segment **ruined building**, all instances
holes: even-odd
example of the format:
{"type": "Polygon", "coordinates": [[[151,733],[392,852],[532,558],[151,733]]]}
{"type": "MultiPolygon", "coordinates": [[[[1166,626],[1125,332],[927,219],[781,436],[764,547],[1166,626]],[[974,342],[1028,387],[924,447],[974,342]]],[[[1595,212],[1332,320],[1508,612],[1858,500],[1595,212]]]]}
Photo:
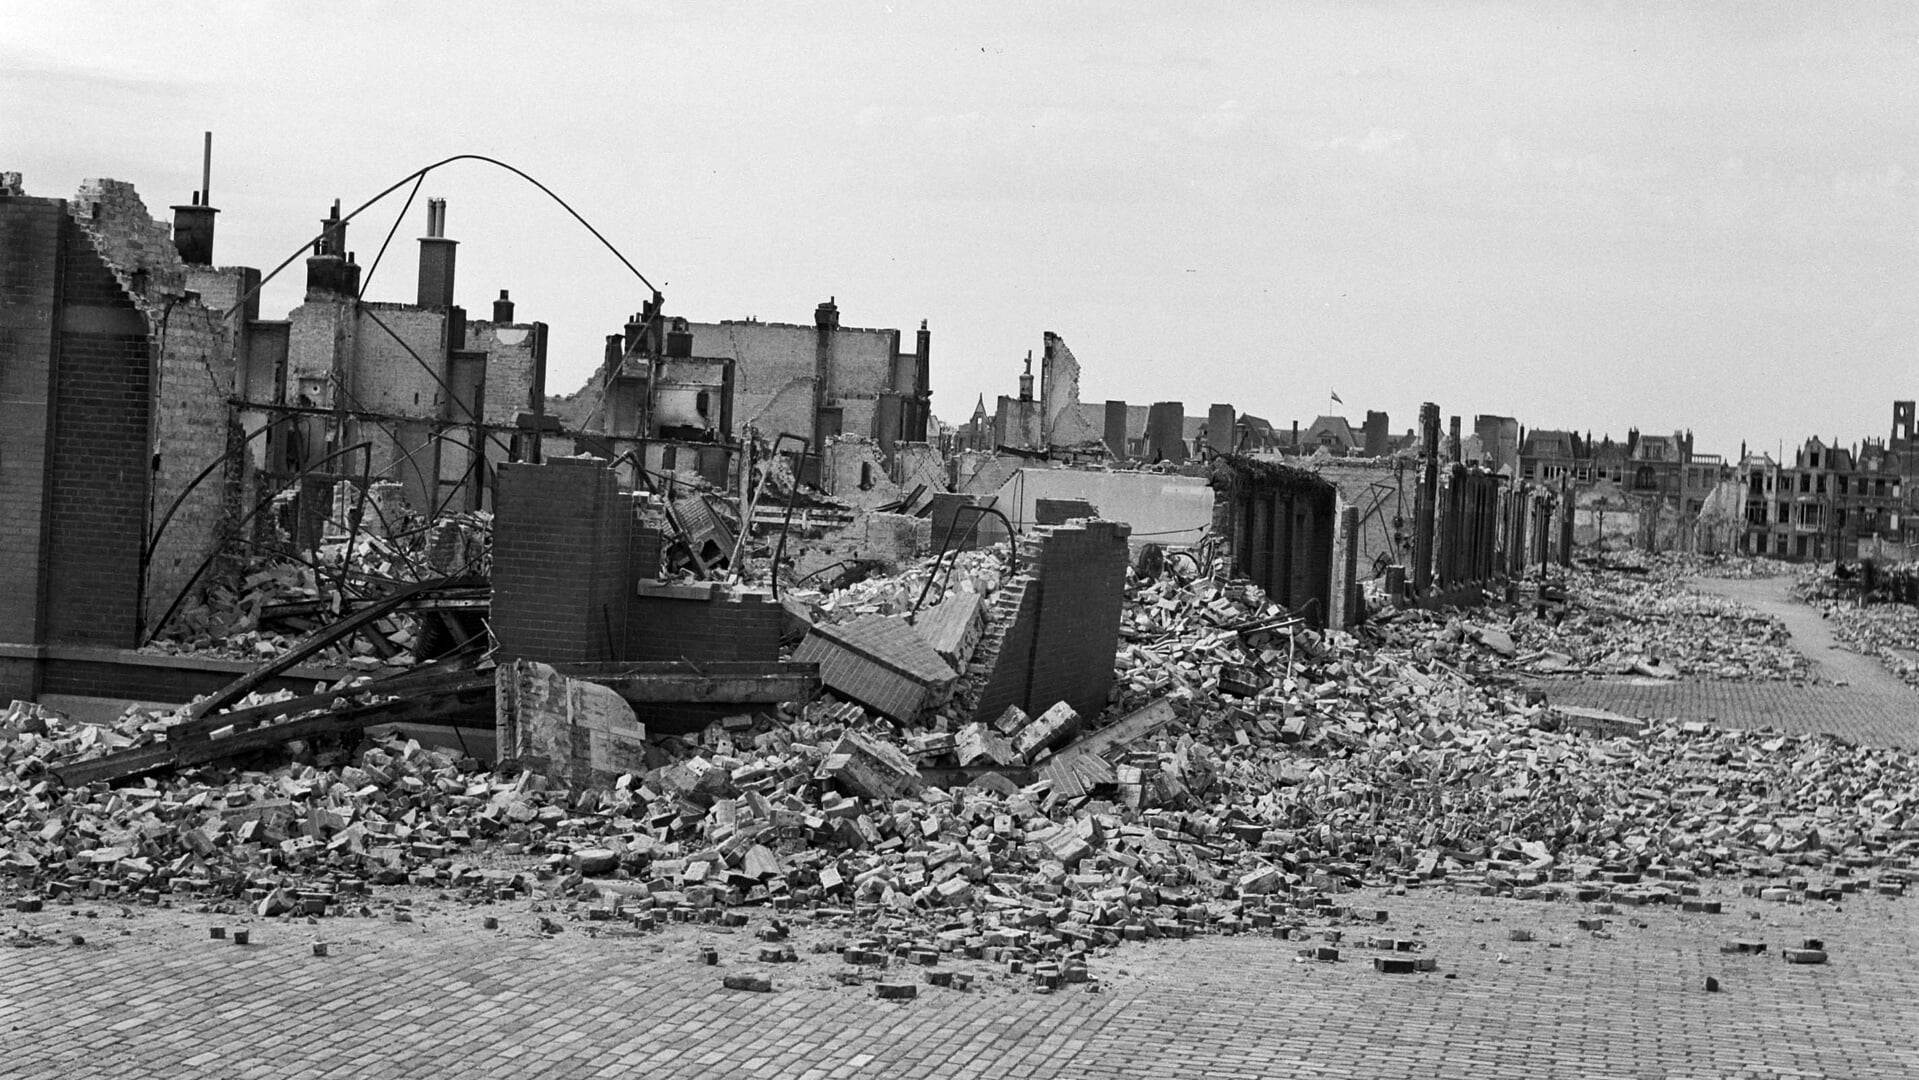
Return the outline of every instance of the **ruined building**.
{"type": "Polygon", "coordinates": [[[1896,401],[1889,439],[1868,439],[1853,448],[1831,445],[1814,435],[1797,450],[1790,466],[1756,454],[1742,462],[1740,482],[1745,494],[1745,516],[1740,544],[1742,552],[1792,559],[1852,559],[1881,553],[1892,559],[1910,558],[1919,538],[1915,482],[1919,477],[1919,447],[1913,439],[1914,402],[1896,401]]]}
{"type": "MultiPolygon", "coordinates": [[[[750,432],[770,446],[783,435],[803,437],[817,453],[833,438],[850,435],[874,439],[889,460],[898,444],[926,442],[930,419],[930,331],[923,320],[911,350],[905,350],[901,330],[844,327],[834,299],[817,305],[813,326],[745,320],[704,323],[665,316],[657,298],[609,339],[604,363],[578,392],[552,402],[552,410],[567,429],[602,435],[613,457],[646,440],[737,444],[750,432]]],[[[651,469],[666,468],[664,447],[645,453],[651,469]]]]}
{"type": "Polygon", "coordinates": [[[0,538],[0,694],[28,698],[43,692],[83,692],[104,665],[153,665],[118,653],[141,645],[194,590],[219,577],[221,553],[290,543],[309,549],[338,517],[335,485],[345,479],[358,491],[386,482],[396,514],[488,507],[494,468],[522,452],[543,395],[545,326],[515,321],[505,292],[489,321],[469,321],[454,301],[454,242],[444,236],[444,203],[431,202],[414,305],[362,300],[362,275],[336,207],[306,263],[306,301],[281,321],[258,318],[259,270],[214,265],[216,214],[207,185],[174,210],[173,228],[154,219],[130,184],[91,179],[70,199],[30,197],[17,174],[0,174],[0,502],[8,512],[0,538]]]}

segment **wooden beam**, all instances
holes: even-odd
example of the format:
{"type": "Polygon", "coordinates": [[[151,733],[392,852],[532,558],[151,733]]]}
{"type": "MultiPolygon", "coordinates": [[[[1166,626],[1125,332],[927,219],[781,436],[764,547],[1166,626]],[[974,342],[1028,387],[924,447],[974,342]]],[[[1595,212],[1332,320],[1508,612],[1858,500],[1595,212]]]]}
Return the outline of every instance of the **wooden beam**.
{"type": "Polygon", "coordinates": [[[329,645],[346,638],[423,596],[454,590],[472,590],[470,581],[445,578],[412,584],[381,600],[323,628],[280,656],[253,670],[207,698],[188,706],[187,713],[192,718],[201,717],[242,698],[284,671],[329,645]]]}
{"type": "Polygon", "coordinates": [[[431,668],[338,691],[304,696],[194,720],[167,729],[167,742],[125,750],[53,770],[66,786],[73,788],[98,781],[112,781],[214,761],[322,734],[340,734],[389,723],[447,726],[490,726],[494,688],[493,671],[464,669],[441,671],[431,668]],[[348,704],[335,710],[332,706],[343,698],[348,704]],[[280,723],[270,722],[280,716],[295,717],[280,723]]]}

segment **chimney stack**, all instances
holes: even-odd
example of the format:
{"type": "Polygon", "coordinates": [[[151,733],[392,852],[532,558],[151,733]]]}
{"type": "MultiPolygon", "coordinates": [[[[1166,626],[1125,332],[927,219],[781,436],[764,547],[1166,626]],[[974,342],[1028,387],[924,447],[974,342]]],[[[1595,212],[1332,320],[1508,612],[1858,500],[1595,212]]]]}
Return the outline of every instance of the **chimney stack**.
{"type": "Polygon", "coordinates": [[[446,199],[434,196],[428,200],[428,222],[427,235],[421,238],[417,296],[417,305],[426,308],[449,308],[453,306],[457,246],[458,242],[445,237],[446,199]]]}
{"type": "Polygon", "coordinates": [[[498,298],[493,304],[493,316],[492,321],[497,324],[511,324],[514,319],[514,304],[510,299],[508,290],[502,289],[498,298]]]}
{"type": "Polygon", "coordinates": [[[204,133],[202,189],[194,193],[189,204],[172,206],[174,213],[173,233],[174,243],[183,261],[188,265],[211,266],[213,261],[216,210],[210,203],[210,173],[212,132],[204,133]]]}
{"type": "Polygon", "coordinates": [[[335,199],[328,218],[322,220],[322,233],[314,246],[314,254],[307,259],[307,294],[310,299],[322,296],[341,296],[352,297],[358,295],[360,271],[344,244],[347,222],[341,218],[340,201],[335,199]]]}

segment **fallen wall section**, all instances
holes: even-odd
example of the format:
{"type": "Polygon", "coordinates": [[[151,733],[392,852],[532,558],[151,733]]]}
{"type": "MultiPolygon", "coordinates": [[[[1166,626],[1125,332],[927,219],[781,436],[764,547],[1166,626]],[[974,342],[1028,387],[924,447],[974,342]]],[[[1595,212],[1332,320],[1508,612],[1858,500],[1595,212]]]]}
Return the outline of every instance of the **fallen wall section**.
{"type": "Polygon", "coordinates": [[[1114,679],[1113,659],[1117,646],[1128,561],[1129,526],[1113,521],[1084,521],[1072,525],[1036,528],[1020,545],[1021,572],[996,594],[992,624],[978,653],[981,685],[969,719],[990,722],[1014,704],[1031,715],[1039,715],[1064,700],[1082,717],[1092,719],[1103,713],[1114,679]]]}

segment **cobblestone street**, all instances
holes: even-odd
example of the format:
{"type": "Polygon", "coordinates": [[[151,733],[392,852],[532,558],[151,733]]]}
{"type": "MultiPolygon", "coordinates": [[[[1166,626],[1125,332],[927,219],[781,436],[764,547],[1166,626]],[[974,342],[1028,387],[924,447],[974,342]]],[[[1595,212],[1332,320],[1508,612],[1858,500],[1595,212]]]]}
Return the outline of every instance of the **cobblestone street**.
{"type": "MultiPolygon", "coordinates": [[[[551,934],[527,902],[478,908],[400,889],[383,895],[363,918],[265,919],[88,902],[7,918],[44,945],[0,950],[0,1077],[840,1076],[1601,1077],[1910,1077],[1919,1073],[1919,925],[1909,899],[1857,894],[1839,903],[1777,903],[1742,894],[1737,881],[1705,884],[1726,911],[1704,915],[1656,905],[1595,914],[1593,905],[1502,899],[1440,891],[1350,893],[1352,907],[1385,909],[1388,923],[1315,923],[1344,934],[1338,963],[1301,961],[1298,943],[1254,935],[1126,945],[1093,960],[1096,988],[1073,984],[1048,994],[984,961],[941,961],[977,979],[966,992],[923,984],[920,969],[895,966],[854,986],[830,945],[844,933],[829,919],[796,921],[797,964],[761,964],[753,929],[678,925],[646,934],[573,919],[551,934]],[[1389,976],[1372,968],[1369,935],[1416,940],[1437,971],[1389,976]],[[1824,967],[1781,963],[1780,949],[1820,938],[1832,959],[1824,967]],[[877,1001],[873,980],[919,983],[915,1001],[877,1001]],[[725,974],[768,975],[772,994],[723,990],[725,974]],[[1721,952],[1735,937],[1768,944],[1758,956],[1721,952]],[[212,926],[251,931],[246,947],[210,937],[212,926]],[[703,944],[717,947],[718,968],[696,962],[703,944]],[[408,921],[396,919],[390,898],[411,899],[408,921]]],[[[1694,683],[1656,687],[1587,683],[1555,686],[1554,697],[1631,711],[1825,730],[1868,742],[1911,745],[1912,711],[1862,663],[1820,646],[1818,618],[1781,604],[1782,582],[1711,583],[1787,619],[1796,639],[1840,685],[1694,683]]]]}

